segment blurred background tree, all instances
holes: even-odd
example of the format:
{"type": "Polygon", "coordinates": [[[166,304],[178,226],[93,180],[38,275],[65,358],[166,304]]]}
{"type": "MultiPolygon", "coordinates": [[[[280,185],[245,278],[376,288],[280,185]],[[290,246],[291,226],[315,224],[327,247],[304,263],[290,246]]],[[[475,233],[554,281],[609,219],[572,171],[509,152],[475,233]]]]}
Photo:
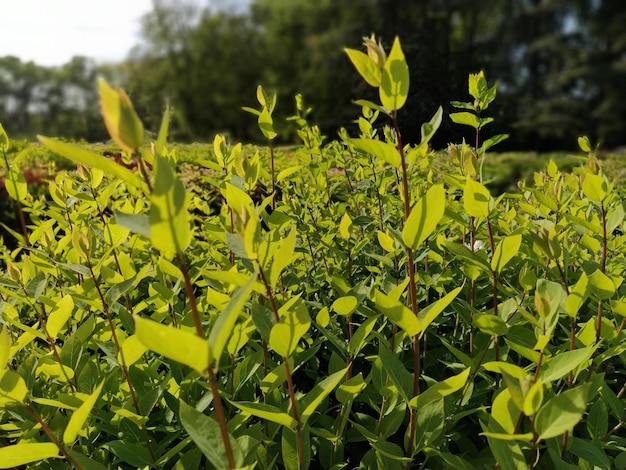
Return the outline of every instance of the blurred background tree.
{"type": "MultiPolygon", "coordinates": [[[[142,19],[142,39],[123,63],[102,66],[80,56],[62,67],[46,68],[11,57],[0,58],[0,119],[13,135],[32,135],[33,131],[89,140],[104,139],[105,132],[97,117],[94,76],[104,75],[127,89],[149,129],[156,130],[166,103],[175,109],[175,139],[209,141],[217,131],[245,141],[263,141],[253,118],[241,111],[241,106],[254,106],[257,83],[278,93],[276,119],[282,143],[289,143],[295,134],[281,119],[293,113],[295,93],[302,93],[306,103],[314,108],[312,118],[332,138],[340,126],[350,126],[361,110],[351,102],[357,98],[377,99],[375,92],[360,80],[343,52],[343,47],[361,47],[361,38],[375,32],[388,48],[396,35],[400,37],[411,71],[410,97],[400,116],[406,141],[419,140],[419,127],[442,104],[447,111],[451,100],[466,100],[467,74],[484,70],[490,82],[498,81],[498,100],[489,113],[497,118],[491,133],[508,132],[512,137],[499,149],[565,150],[575,148],[577,135],[585,133],[608,148],[626,144],[626,3],[622,0],[355,0],[250,0],[241,8],[233,8],[234,3],[222,2],[222,9],[210,8],[199,0],[153,0],[153,10],[142,19]]],[[[446,119],[433,144],[439,148],[464,136],[463,130],[446,119]]]]}

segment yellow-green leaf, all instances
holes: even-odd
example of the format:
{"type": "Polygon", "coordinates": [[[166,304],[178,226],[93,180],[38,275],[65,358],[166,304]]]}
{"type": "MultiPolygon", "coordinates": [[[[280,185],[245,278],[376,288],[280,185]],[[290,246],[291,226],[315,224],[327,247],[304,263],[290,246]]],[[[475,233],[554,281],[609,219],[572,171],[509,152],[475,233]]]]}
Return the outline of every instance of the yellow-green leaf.
{"type": "Polygon", "coordinates": [[[10,354],[11,344],[11,339],[8,332],[4,326],[0,331],[0,372],[4,369],[8,362],[11,356],[10,354]]]}
{"type": "Polygon", "coordinates": [[[71,315],[74,308],[74,302],[71,296],[66,295],[60,299],[50,314],[47,321],[47,326],[48,334],[54,339],[56,339],[61,329],[65,327],[67,322],[71,315]]]}
{"type": "Polygon", "coordinates": [[[177,176],[168,160],[157,154],[155,158],[155,180],[153,186],[153,191],[150,198],[151,203],[149,216],[151,241],[158,250],[169,256],[182,252],[188,247],[192,237],[189,221],[189,214],[187,208],[188,202],[183,184],[177,176]]]}
{"type": "Polygon", "coordinates": [[[434,230],[444,215],[446,202],[446,197],[445,190],[442,184],[436,184],[431,187],[422,198],[417,201],[405,223],[402,233],[402,237],[405,244],[414,251],[434,230]]]}
{"type": "Polygon", "coordinates": [[[81,148],[77,145],[58,141],[38,134],[37,138],[44,146],[53,152],[58,154],[75,162],[86,166],[101,169],[107,176],[118,178],[130,185],[138,188],[142,188],[142,180],[134,173],[128,169],[103,156],[89,150],[81,148]]]}
{"type": "Polygon", "coordinates": [[[295,419],[290,415],[271,405],[251,402],[240,402],[228,401],[233,405],[244,413],[269,421],[282,425],[295,430],[297,423],[295,419]]]}
{"type": "Polygon", "coordinates": [[[22,402],[26,396],[27,392],[26,384],[23,378],[15,372],[11,370],[0,371],[0,405],[12,402],[22,402]]]}
{"type": "Polygon", "coordinates": [[[386,316],[395,324],[404,330],[408,335],[412,337],[420,333],[422,330],[420,322],[417,317],[412,311],[399,301],[379,291],[376,291],[375,296],[375,300],[376,308],[382,312],[386,316]]]}
{"type": "Polygon", "coordinates": [[[104,79],[99,79],[98,84],[100,95],[101,112],[108,132],[114,142],[124,150],[130,153],[138,150],[143,143],[144,135],[144,130],[143,125],[138,117],[128,96],[123,90],[112,88],[104,79]]]}
{"type": "Polygon", "coordinates": [[[357,139],[349,139],[349,143],[353,145],[357,148],[382,160],[390,164],[395,168],[399,168],[401,164],[401,158],[397,148],[393,144],[373,139],[363,138],[359,138],[357,139]]]}
{"type": "Polygon", "coordinates": [[[9,144],[9,139],[7,134],[5,130],[2,125],[1,123],[0,125],[0,149],[4,151],[8,150],[9,144]]]}
{"type": "Polygon", "coordinates": [[[375,87],[380,86],[381,80],[381,68],[366,54],[358,50],[346,48],[344,50],[359,73],[370,86],[375,87]]]}
{"type": "Polygon", "coordinates": [[[543,402],[544,393],[543,384],[541,380],[537,380],[534,384],[533,383],[524,398],[523,413],[528,416],[533,416],[537,412],[541,406],[543,402]]]}
{"type": "Polygon", "coordinates": [[[128,367],[138,361],[143,355],[147,349],[140,339],[137,335],[132,335],[125,339],[121,347],[121,350],[118,354],[118,362],[128,367]]]}
{"type": "Polygon", "coordinates": [[[611,279],[598,268],[594,273],[588,276],[589,283],[592,291],[602,299],[607,299],[613,296],[615,292],[615,285],[611,279]]]}
{"type": "Polygon", "coordinates": [[[597,202],[602,202],[605,198],[608,192],[608,188],[606,180],[600,175],[591,174],[587,174],[582,184],[582,189],[585,196],[591,200],[597,202]]]}
{"type": "Polygon", "coordinates": [[[143,344],[147,348],[170,359],[177,361],[190,367],[202,374],[208,368],[209,362],[209,350],[208,341],[188,331],[179,329],[172,326],[167,326],[151,320],[145,319],[135,315],[135,333],[143,344]]]}
{"type": "Polygon", "coordinates": [[[237,288],[232,294],[230,300],[213,325],[208,340],[210,355],[215,361],[215,370],[219,370],[219,361],[222,353],[228,342],[233,329],[239,315],[253,288],[256,278],[256,273],[248,281],[245,286],[237,288]]]}
{"type": "Polygon", "coordinates": [[[90,395],[76,411],[74,411],[67,425],[63,435],[63,442],[67,445],[72,445],[87,419],[92,409],[100,395],[104,382],[101,382],[94,392],[90,395]]]}
{"type": "Polygon", "coordinates": [[[60,458],[58,447],[53,443],[20,443],[12,445],[8,445],[0,448],[0,469],[13,469],[23,465],[51,458],[60,458]]]}
{"type": "Polygon", "coordinates": [[[298,342],[308,330],[310,325],[310,318],[305,303],[300,299],[289,305],[285,313],[277,323],[271,328],[269,342],[270,347],[281,356],[288,357],[295,349],[298,342]]]}
{"type": "Polygon", "coordinates": [[[13,168],[6,173],[5,188],[9,196],[13,199],[18,201],[22,201],[27,195],[27,185],[26,180],[23,173],[17,168],[13,168]]]}
{"type": "Polygon", "coordinates": [[[392,111],[396,111],[404,106],[408,95],[410,79],[408,66],[398,38],[396,37],[393,44],[382,71],[379,93],[382,106],[392,111]]]}
{"type": "Polygon", "coordinates": [[[490,211],[490,202],[491,196],[487,188],[480,183],[470,178],[467,178],[463,198],[464,206],[466,211],[470,216],[487,218],[490,211]]]}
{"type": "Polygon", "coordinates": [[[520,248],[522,239],[521,233],[515,235],[511,235],[502,239],[496,248],[491,263],[492,270],[499,273],[504,267],[518,252],[520,248]]]}

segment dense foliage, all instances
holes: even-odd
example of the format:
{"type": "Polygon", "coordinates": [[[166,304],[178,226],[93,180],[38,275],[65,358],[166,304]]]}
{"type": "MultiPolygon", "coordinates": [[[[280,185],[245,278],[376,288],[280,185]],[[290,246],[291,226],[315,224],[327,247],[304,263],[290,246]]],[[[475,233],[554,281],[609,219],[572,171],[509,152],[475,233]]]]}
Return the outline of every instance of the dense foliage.
{"type": "Polygon", "coordinates": [[[397,114],[407,101],[411,74],[398,39],[388,52],[372,37],[365,40],[366,50],[346,49],[349,59],[377,96],[376,102],[362,99],[358,138],[342,129],[340,141],[324,142],[318,128],[309,124],[302,99],[293,118],[302,142],[292,165],[276,168],[273,155],[275,95],[257,88],[258,107],[249,108],[270,146],[267,156],[217,135],[212,158],[204,160],[203,182],[219,190],[221,204],[209,206],[203,187],[176,175],[176,153],[167,141],[168,112],[149,151],[142,146],[145,130],[126,93],[99,81],[100,103],[106,129],[123,154],[119,163],[82,146],[40,136],[43,146],[79,164],[76,172],[59,172],[49,184],[49,198],[29,194],[18,162],[6,159],[8,136],[0,131],[0,149],[5,152],[6,190],[33,222],[22,227],[17,250],[4,253],[0,290],[0,468],[162,468],[166,469],[449,468],[622,468],[626,467],[625,411],[626,291],[624,285],[624,206],[619,189],[606,179],[587,137],[578,139],[585,164],[566,174],[552,162],[518,193],[493,197],[485,185],[486,152],[507,135],[489,135],[489,107],[497,95],[482,73],[468,76],[470,100],[454,102],[450,120],[473,129],[475,140],[450,147],[453,166],[436,168],[429,144],[444,118],[441,107],[422,127],[418,144],[403,146],[397,114]]]}

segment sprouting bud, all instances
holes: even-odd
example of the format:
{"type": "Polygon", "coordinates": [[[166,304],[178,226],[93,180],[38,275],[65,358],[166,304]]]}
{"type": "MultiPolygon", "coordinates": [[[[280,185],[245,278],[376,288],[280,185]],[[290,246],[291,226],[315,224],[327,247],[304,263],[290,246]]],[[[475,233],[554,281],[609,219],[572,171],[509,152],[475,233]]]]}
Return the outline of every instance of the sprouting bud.
{"type": "Polygon", "coordinates": [[[386,60],[386,54],[383,47],[380,41],[377,42],[374,33],[369,38],[364,36],[363,40],[363,44],[366,46],[368,55],[374,62],[379,68],[383,68],[385,64],[386,60]]]}

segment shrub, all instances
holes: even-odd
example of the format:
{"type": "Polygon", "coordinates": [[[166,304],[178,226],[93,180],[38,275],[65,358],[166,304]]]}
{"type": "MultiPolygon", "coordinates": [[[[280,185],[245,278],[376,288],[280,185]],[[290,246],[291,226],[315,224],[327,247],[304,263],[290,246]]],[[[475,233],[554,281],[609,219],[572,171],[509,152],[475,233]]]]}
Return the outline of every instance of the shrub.
{"type": "MultiPolygon", "coordinates": [[[[340,140],[324,144],[318,130],[306,122],[300,99],[295,118],[303,144],[293,165],[277,170],[270,151],[268,169],[255,148],[231,144],[216,135],[206,177],[225,202],[215,214],[201,194],[187,189],[175,171],[176,158],[167,143],[168,112],[151,150],[142,149],[143,127],[126,94],[100,82],[104,120],[113,140],[138,165],[133,171],[81,146],[40,137],[43,146],[80,164],[77,173],[59,173],[49,182],[50,200],[32,197],[11,169],[12,197],[32,215],[0,279],[2,329],[0,333],[0,467],[93,468],[326,468],[621,468],[625,467],[624,400],[624,208],[619,189],[605,179],[587,139],[579,139],[587,164],[565,174],[552,162],[516,195],[491,196],[482,175],[487,150],[506,136],[481,139],[491,119],[483,115],[497,94],[481,73],[469,76],[470,102],[453,102],[461,111],[450,118],[476,129],[476,142],[453,147],[449,169],[435,172],[429,142],[443,118],[441,109],[423,126],[420,144],[403,146],[396,115],[408,95],[409,73],[398,39],[388,53],[372,38],[366,39],[367,53],[347,49],[349,58],[367,82],[378,89],[381,104],[360,100],[359,138],[340,131],[340,140]],[[248,193],[261,182],[272,194],[255,203],[248,193]]],[[[270,143],[275,136],[272,118],[274,97],[259,87],[257,120],[270,143]]]]}

